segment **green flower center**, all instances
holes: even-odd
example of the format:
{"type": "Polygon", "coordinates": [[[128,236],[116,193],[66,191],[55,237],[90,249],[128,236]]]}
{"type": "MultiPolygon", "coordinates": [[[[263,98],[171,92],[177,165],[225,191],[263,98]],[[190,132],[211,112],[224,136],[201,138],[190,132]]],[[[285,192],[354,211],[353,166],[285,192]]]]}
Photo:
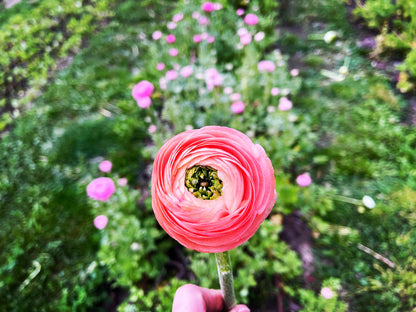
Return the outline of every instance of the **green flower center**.
{"type": "Polygon", "coordinates": [[[196,197],[206,200],[214,200],[222,195],[223,182],[218,178],[217,170],[207,166],[197,165],[187,169],[185,175],[185,185],[190,192],[196,197]]]}

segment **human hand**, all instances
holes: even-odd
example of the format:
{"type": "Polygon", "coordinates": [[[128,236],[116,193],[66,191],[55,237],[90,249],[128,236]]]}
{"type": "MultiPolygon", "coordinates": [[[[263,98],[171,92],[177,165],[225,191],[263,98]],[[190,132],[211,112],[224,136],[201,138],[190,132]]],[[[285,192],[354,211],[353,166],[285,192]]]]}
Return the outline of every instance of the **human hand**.
{"type": "MultiPolygon", "coordinates": [[[[172,312],[222,312],[224,309],[224,303],[222,294],[220,290],[209,289],[200,287],[192,284],[187,284],[178,288],[175,294],[173,302],[172,312]]],[[[232,309],[228,312],[248,312],[250,311],[248,307],[244,305],[237,305],[232,309]]]]}

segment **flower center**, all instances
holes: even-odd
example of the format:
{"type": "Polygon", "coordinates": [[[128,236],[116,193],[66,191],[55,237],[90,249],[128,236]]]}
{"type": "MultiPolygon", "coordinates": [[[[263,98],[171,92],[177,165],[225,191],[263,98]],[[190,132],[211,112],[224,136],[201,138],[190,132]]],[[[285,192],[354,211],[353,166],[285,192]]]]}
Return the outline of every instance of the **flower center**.
{"type": "Polygon", "coordinates": [[[214,200],[222,195],[223,182],[218,178],[217,170],[207,166],[197,165],[187,169],[185,175],[185,185],[190,192],[196,197],[206,200],[214,200]]]}

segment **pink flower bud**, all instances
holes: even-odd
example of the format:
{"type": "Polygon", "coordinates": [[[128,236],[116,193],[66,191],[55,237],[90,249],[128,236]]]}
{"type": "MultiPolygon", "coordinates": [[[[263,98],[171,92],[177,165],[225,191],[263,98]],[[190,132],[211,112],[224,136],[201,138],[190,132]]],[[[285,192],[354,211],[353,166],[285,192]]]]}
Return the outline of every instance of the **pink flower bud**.
{"type": "Polygon", "coordinates": [[[176,39],[175,35],[171,34],[170,34],[166,36],[166,42],[169,43],[173,43],[177,40],[176,39]]]}
{"type": "Polygon", "coordinates": [[[196,43],[198,43],[202,41],[201,35],[197,34],[193,36],[193,41],[196,43]]]}
{"type": "Polygon", "coordinates": [[[137,105],[141,108],[145,109],[149,107],[150,107],[151,103],[151,98],[149,97],[141,97],[143,98],[138,98],[136,101],[137,105]]]}
{"type": "Polygon", "coordinates": [[[154,87],[152,83],[146,80],[142,80],[144,81],[141,81],[134,86],[132,90],[132,97],[136,100],[139,98],[146,97],[150,97],[152,94],[154,90],[154,87]]]}
{"type": "Polygon", "coordinates": [[[215,8],[214,3],[210,2],[205,2],[201,5],[201,9],[206,12],[211,12],[215,10],[215,8]]]}
{"type": "Polygon", "coordinates": [[[293,105],[291,101],[287,98],[285,97],[281,97],[279,101],[278,109],[282,111],[287,111],[291,109],[293,105]]]}
{"type": "Polygon", "coordinates": [[[192,66],[188,65],[188,66],[183,67],[180,72],[180,74],[182,77],[186,78],[192,75],[193,74],[193,70],[192,66]]]}
{"type": "Polygon", "coordinates": [[[100,215],[96,217],[95,217],[94,221],[94,225],[97,229],[101,230],[105,228],[107,226],[108,222],[108,218],[104,215],[100,215]]]}
{"type": "Polygon", "coordinates": [[[154,40],[159,40],[162,36],[162,32],[158,30],[158,31],[153,32],[152,37],[154,40]]]}
{"type": "Polygon", "coordinates": [[[238,101],[233,103],[232,103],[231,107],[231,111],[235,114],[239,114],[243,112],[244,112],[245,106],[245,105],[242,101],[238,101]]]}
{"type": "Polygon", "coordinates": [[[105,160],[101,162],[100,162],[99,166],[99,170],[102,172],[103,172],[107,173],[111,171],[112,167],[112,165],[111,161],[105,160]]]}
{"type": "Polygon", "coordinates": [[[256,25],[258,22],[258,18],[256,14],[250,13],[245,16],[244,21],[247,25],[256,25]]]}
{"type": "Polygon", "coordinates": [[[102,201],[108,201],[109,199],[114,193],[116,189],[113,180],[107,177],[101,177],[93,180],[88,184],[86,191],[88,196],[93,199],[95,200],[102,201]]]}
{"type": "Polygon", "coordinates": [[[296,180],[297,184],[302,187],[306,187],[310,185],[312,182],[312,180],[309,174],[310,173],[304,173],[300,175],[296,178],[296,180]]]}
{"type": "Polygon", "coordinates": [[[260,72],[262,73],[267,72],[273,72],[275,69],[275,65],[272,61],[268,60],[263,60],[259,62],[257,67],[259,71],[260,72]]]}

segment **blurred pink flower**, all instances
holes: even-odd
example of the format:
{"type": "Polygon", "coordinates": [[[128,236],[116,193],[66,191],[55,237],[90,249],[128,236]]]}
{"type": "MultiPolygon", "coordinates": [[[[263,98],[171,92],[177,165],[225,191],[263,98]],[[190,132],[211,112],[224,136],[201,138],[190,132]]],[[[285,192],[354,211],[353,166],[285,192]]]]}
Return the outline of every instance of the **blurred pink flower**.
{"type": "Polygon", "coordinates": [[[161,90],[166,90],[167,88],[167,81],[166,77],[161,77],[159,80],[159,86],[161,90]]]}
{"type": "Polygon", "coordinates": [[[198,43],[202,41],[201,35],[197,34],[193,36],[193,41],[196,43],[198,43]]]}
{"type": "Polygon", "coordinates": [[[296,76],[300,75],[299,74],[299,70],[295,68],[296,69],[292,69],[290,72],[290,75],[295,77],[296,76]]]}
{"type": "Polygon", "coordinates": [[[309,174],[310,173],[303,173],[296,178],[296,182],[299,186],[304,187],[305,187],[309,186],[312,182],[312,180],[309,174]]]}
{"type": "Polygon", "coordinates": [[[223,94],[228,94],[228,95],[232,94],[233,90],[233,88],[231,87],[225,87],[223,91],[225,93],[223,94]]]}
{"type": "Polygon", "coordinates": [[[163,63],[159,63],[156,65],[156,69],[159,71],[161,71],[165,69],[165,64],[163,63]]]}
{"type": "Polygon", "coordinates": [[[119,178],[117,182],[119,186],[123,186],[127,185],[128,181],[127,178],[119,178]]]}
{"type": "Polygon", "coordinates": [[[114,194],[115,190],[116,190],[115,185],[112,179],[107,177],[102,177],[92,180],[88,185],[86,191],[88,196],[93,199],[95,200],[102,201],[107,201],[114,194]]]}
{"type": "Polygon", "coordinates": [[[174,15],[172,19],[172,21],[176,23],[180,21],[184,18],[184,14],[182,13],[178,13],[174,15]]]}
{"type": "Polygon", "coordinates": [[[275,69],[275,65],[272,61],[268,60],[263,60],[259,62],[257,67],[259,71],[263,73],[264,72],[273,72],[275,69]]]}
{"type": "Polygon", "coordinates": [[[173,43],[177,40],[176,39],[175,35],[171,34],[170,34],[166,36],[166,42],[169,43],[173,43]]]}
{"type": "Polygon", "coordinates": [[[108,222],[108,218],[104,215],[100,215],[96,217],[95,217],[94,221],[94,225],[97,229],[101,230],[105,228],[107,226],[108,222]]]}
{"type": "Polygon", "coordinates": [[[282,111],[287,111],[291,109],[293,105],[291,101],[286,97],[283,97],[279,99],[279,102],[278,109],[282,111]]]}
{"type": "Polygon", "coordinates": [[[159,40],[162,36],[162,32],[158,30],[154,32],[153,31],[152,38],[155,40],[159,40]]]}
{"type": "Polygon", "coordinates": [[[251,43],[252,39],[252,37],[250,33],[247,33],[243,35],[240,38],[240,43],[244,45],[247,45],[251,43]]]}
{"type": "Polygon", "coordinates": [[[240,8],[236,10],[236,14],[239,16],[243,15],[244,14],[244,10],[241,8],[240,8]]]}
{"type": "Polygon", "coordinates": [[[230,100],[234,102],[237,101],[239,101],[241,98],[241,94],[237,93],[234,93],[230,95],[230,100]]]}
{"type": "Polygon", "coordinates": [[[151,124],[148,128],[148,132],[151,133],[151,134],[156,132],[157,128],[156,126],[152,124],[152,126],[151,124]]]}
{"type": "Polygon", "coordinates": [[[271,90],[271,94],[272,96],[276,96],[280,93],[280,89],[276,87],[273,87],[271,90]]]}
{"type": "Polygon", "coordinates": [[[200,25],[208,25],[209,23],[209,19],[207,17],[203,16],[201,16],[198,21],[200,25]]]}
{"type": "Polygon", "coordinates": [[[244,35],[248,33],[248,30],[246,28],[242,27],[243,28],[239,28],[237,32],[238,35],[240,36],[244,35]]]}
{"type": "Polygon", "coordinates": [[[244,21],[247,25],[256,25],[258,22],[258,18],[256,14],[250,13],[245,16],[244,21]]]}
{"type": "Polygon", "coordinates": [[[150,107],[151,103],[151,98],[149,97],[141,97],[136,100],[137,104],[140,108],[146,109],[146,108],[150,107]]]}
{"type": "Polygon", "coordinates": [[[237,102],[232,103],[231,107],[231,111],[235,114],[239,114],[243,112],[245,108],[245,104],[241,101],[237,101],[237,102]]]}
{"type": "Polygon", "coordinates": [[[178,49],[174,48],[172,48],[169,50],[169,54],[172,56],[177,56],[179,52],[178,49]]]}
{"type": "Polygon", "coordinates": [[[258,42],[259,41],[263,40],[265,36],[265,33],[263,32],[259,32],[255,34],[254,39],[254,40],[258,42]]]}
{"type": "Polygon", "coordinates": [[[210,36],[207,38],[207,42],[209,43],[213,43],[215,41],[215,37],[214,36],[210,36]]]}
{"type": "Polygon", "coordinates": [[[142,80],[133,87],[132,92],[132,96],[136,101],[138,98],[145,97],[150,97],[152,94],[154,90],[154,87],[152,83],[146,80],[142,80]]]}
{"type": "Polygon", "coordinates": [[[209,36],[207,32],[205,32],[201,34],[201,39],[204,40],[208,39],[209,36]]]}
{"type": "Polygon", "coordinates": [[[177,79],[178,75],[177,71],[173,70],[168,70],[170,71],[167,71],[165,76],[167,80],[173,80],[177,79]]]}
{"type": "Polygon", "coordinates": [[[192,66],[188,65],[188,66],[183,67],[180,72],[180,74],[182,77],[186,78],[192,75],[193,74],[193,70],[192,66]]]}
{"type": "Polygon", "coordinates": [[[224,6],[220,3],[214,3],[214,10],[221,10],[223,7],[224,6]]]}
{"type": "Polygon", "coordinates": [[[214,90],[212,89],[216,86],[221,86],[223,82],[223,77],[218,72],[215,68],[208,68],[205,72],[205,79],[207,86],[208,90],[214,90]]]}
{"type": "Polygon", "coordinates": [[[177,26],[177,24],[175,22],[171,21],[167,23],[167,28],[171,30],[171,29],[175,29],[177,26]]]}
{"type": "Polygon", "coordinates": [[[215,8],[214,3],[210,2],[205,2],[201,5],[201,9],[206,12],[211,12],[215,10],[215,8]]]}
{"type": "Polygon", "coordinates": [[[199,19],[200,15],[201,14],[197,11],[196,11],[192,13],[192,17],[195,19],[199,19]]]}
{"type": "Polygon", "coordinates": [[[334,292],[328,287],[323,287],[320,292],[321,296],[325,298],[326,299],[330,299],[334,296],[334,292]]]}
{"type": "Polygon", "coordinates": [[[107,173],[111,171],[112,167],[112,162],[107,160],[103,160],[105,161],[100,162],[99,166],[98,166],[100,171],[103,172],[107,173]]]}

